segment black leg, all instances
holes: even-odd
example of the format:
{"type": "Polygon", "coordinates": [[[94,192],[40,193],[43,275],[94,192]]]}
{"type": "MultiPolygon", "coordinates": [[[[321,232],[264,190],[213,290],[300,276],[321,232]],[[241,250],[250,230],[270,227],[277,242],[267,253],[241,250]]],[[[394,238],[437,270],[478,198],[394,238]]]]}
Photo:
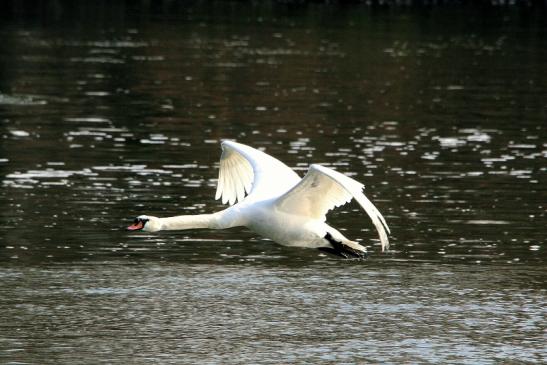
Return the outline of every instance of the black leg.
{"type": "Polygon", "coordinates": [[[348,258],[348,256],[344,253],[333,248],[329,247],[319,247],[318,249],[323,252],[324,252],[337,256],[344,258],[348,258]]]}
{"type": "Polygon", "coordinates": [[[332,248],[327,247],[325,248],[320,248],[320,250],[334,254],[341,257],[348,258],[352,257],[361,258],[366,258],[366,253],[354,249],[346,245],[341,242],[335,240],[330,233],[327,232],[324,238],[332,245],[332,248]]]}

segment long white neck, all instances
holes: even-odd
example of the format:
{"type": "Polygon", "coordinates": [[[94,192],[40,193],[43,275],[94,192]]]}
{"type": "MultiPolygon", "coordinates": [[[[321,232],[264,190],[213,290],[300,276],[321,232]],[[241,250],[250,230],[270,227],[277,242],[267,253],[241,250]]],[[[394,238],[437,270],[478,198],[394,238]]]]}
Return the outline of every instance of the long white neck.
{"type": "Polygon", "coordinates": [[[161,226],[161,230],[183,230],[192,229],[209,228],[213,229],[218,228],[218,218],[216,214],[203,214],[199,215],[188,215],[176,216],[172,217],[160,218],[161,226]]]}
{"type": "Polygon", "coordinates": [[[234,207],[229,208],[212,214],[189,215],[173,216],[175,217],[158,218],[160,224],[158,226],[156,230],[181,230],[206,228],[213,229],[223,229],[245,225],[247,220],[239,213],[238,209],[234,207]]]}

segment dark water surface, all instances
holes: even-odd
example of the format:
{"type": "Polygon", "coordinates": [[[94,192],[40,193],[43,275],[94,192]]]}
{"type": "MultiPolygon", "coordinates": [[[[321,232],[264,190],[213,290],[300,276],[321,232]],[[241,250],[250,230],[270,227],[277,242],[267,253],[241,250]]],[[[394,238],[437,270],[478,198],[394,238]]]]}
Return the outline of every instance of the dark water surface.
{"type": "Polygon", "coordinates": [[[0,360],[5,364],[115,363],[365,363],[547,363],[547,261],[545,236],[547,201],[547,41],[545,13],[535,8],[509,7],[479,9],[451,6],[417,8],[229,3],[198,3],[190,8],[168,2],[144,7],[82,3],[64,9],[61,2],[42,2],[38,9],[5,6],[0,29],[0,360]],[[331,214],[330,223],[370,248],[367,261],[344,261],[310,250],[281,247],[242,229],[217,232],[191,231],[154,234],[127,234],[123,229],[135,215],[146,213],[161,216],[210,212],[223,208],[214,198],[221,139],[229,138],[264,149],[304,175],[310,162],[328,165],[367,184],[367,194],[385,216],[392,231],[392,251],[381,254],[373,226],[354,203],[331,214]]]}

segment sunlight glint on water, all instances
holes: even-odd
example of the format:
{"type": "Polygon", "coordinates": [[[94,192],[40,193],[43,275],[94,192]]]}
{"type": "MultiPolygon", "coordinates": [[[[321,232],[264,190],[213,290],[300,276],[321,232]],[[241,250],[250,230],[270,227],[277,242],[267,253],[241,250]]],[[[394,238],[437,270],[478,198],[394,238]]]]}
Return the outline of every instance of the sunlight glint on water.
{"type": "Polygon", "coordinates": [[[0,90],[0,215],[0,361],[10,364],[105,363],[390,363],[547,363],[545,328],[546,307],[545,236],[547,146],[545,136],[547,43],[533,17],[522,23],[521,13],[509,6],[489,17],[440,7],[428,15],[414,10],[386,12],[355,5],[350,11],[321,5],[296,7],[215,3],[210,8],[172,9],[135,20],[130,9],[108,12],[128,17],[123,19],[97,18],[101,12],[63,10],[79,23],[12,19],[2,30],[0,90]],[[281,159],[303,176],[312,162],[330,166],[366,184],[366,193],[385,216],[392,231],[392,251],[382,255],[373,226],[355,203],[331,213],[329,222],[370,250],[367,261],[343,261],[312,250],[280,247],[244,229],[130,234],[122,229],[139,213],[163,216],[211,212],[224,207],[214,198],[220,153],[219,144],[224,137],[249,144],[281,159]]]}

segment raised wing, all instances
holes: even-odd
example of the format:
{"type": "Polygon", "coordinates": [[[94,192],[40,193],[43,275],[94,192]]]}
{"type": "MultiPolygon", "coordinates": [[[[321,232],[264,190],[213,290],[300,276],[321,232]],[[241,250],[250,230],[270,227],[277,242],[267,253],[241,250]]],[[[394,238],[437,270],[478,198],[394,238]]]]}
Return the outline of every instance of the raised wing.
{"type": "Polygon", "coordinates": [[[309,170],[303,179],[289,191],[280,197],[276,203],[278,209],[292,214],[308,216],[312,218],[325,220],[328,211],[336,207],[346,204],[353,198],[357,201],[370,217],[378,232],[383,251],[389,248],[389,242],[386,231],[390,232],[383,216],[364,194],[363,191],[364,185],[351,178],[324,166],[314,164],[310,166],[309,170]]]}
{"type": "Polygon", "coordinates": [[[221,198],[223,203],[228,203],[232,206],[236,201],[241,202],[247,194],[254,197],[275,197],[284,193],[290,189],[302,179],[291,169],[280,161],[254,148],[238,143],[231,141],[223,141],[221,146],[223,151],[221,155],[219,177],[215,199],[221,198]]]}

